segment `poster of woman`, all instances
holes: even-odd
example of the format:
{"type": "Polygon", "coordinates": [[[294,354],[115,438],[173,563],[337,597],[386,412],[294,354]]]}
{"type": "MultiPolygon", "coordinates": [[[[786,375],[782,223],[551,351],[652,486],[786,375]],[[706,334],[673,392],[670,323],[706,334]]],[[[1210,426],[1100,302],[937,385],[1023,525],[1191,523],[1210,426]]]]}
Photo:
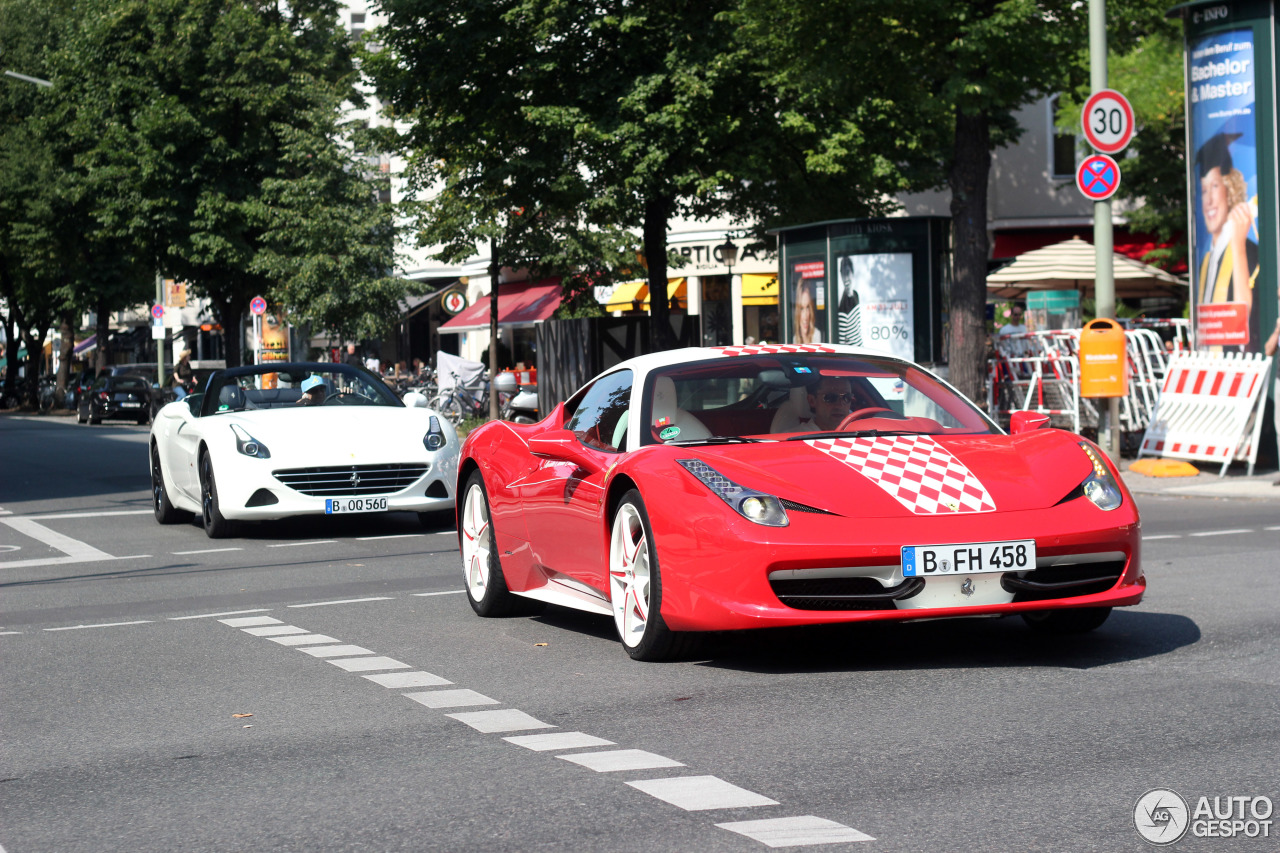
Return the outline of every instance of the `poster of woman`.
{"type": "Polygon", "coordinates": [[[822,328],[825,324],[825,261],[805,261],[792,264],[791,273],[792,303],[792,342],[798,344],[817,344],[823,342],[822,328]]]}
{"type": "Polygon", "coordinates": [[[1259,275],[1258,186],[1253,31],[1245,29],[1205,36],[1191,44],[1190,69],[1190,93],[1195,175],[1195,220],[1193,258],[1196,347],[1201,348],[1227,347],[1230,351],[1261,352],[1263,342],[1259,330],[1259,308],[1254,294],[1259,275]]]}

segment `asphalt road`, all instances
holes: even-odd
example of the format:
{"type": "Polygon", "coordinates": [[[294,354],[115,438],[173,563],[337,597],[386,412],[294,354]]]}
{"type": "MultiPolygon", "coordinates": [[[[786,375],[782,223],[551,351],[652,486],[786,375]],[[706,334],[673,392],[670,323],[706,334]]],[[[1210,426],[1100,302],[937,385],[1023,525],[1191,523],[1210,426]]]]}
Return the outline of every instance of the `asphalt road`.
{"type": "MultiPolygon", "coordinates": [[[[9,853],[44,851],[302,850],[311,851],[753,851],[793,842],[798,850],[1148,850],[1134,826],[1135,802],[1154,787],[1177,790],[1194,809],[1199,797],[1263,796],[1280,803],[1280,631],[1280,503],[1141,497],[1149,591],[1142,605],[1117,612],[1094,634],[1066,640],[1034,636],[1015,618],[774,631],[715,637],[697,660],[639,665],[622,653],[609,620],[553,608],[539,616],[482,621],[466,605],[452,529],[422,530],[411,515],[297,520],[249,528],[237,539],[212,541],[196,525],[157,526],[149,511],[145,429],[131,426],[78,427],[69,419],[4,417],[0,423],[0,849],[9,853]],[[358,647],[339,657],[316,657],[325,637],[358,647]],[[346,671],[370,654],[391,659],[374,671],[346,671]]],[[[1275,831],[1266,839],[1183,838],[1176,850],[1275,850],[1275,831]]]]}

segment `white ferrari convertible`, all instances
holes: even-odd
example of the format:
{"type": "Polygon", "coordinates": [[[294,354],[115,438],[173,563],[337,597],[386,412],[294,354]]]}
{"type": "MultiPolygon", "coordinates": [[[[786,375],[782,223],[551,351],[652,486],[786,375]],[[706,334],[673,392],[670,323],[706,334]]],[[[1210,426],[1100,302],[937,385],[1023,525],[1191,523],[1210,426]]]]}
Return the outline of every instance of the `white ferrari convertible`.
{"type": "Polygon", "coordinates": [[[450,421],[429,409],[404,405],[376,376],[346,365],[323,363],[274,363],[221,370],[210,377],[203,391],[164,406],[153,420],[150,436],[150,467],[155,518],[164,525],[199,515],[209,538],[230,536],[235,521],[278,519],[291,516],[404,511],[417,512],[425,524],[430,513],[452,509],[460,445],[450,421]]]}

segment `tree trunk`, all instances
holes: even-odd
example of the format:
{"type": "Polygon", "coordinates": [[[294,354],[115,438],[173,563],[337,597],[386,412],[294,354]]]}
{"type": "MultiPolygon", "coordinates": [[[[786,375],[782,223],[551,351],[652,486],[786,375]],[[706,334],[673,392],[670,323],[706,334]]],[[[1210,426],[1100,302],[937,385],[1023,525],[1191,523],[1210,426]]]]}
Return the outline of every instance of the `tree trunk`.
{"type": "Polygon", "coordinates": [[[16,395],[17,374],[18,370],[17,355],[18,348],[16,336],[16,326],[12,318],[12,311],[3,315],[4,341],[6,361],[5,374],[3,380],[3,389],[0,393],[0,398],[6,399],[16,395]]]}
{"type": "Polygon", "coordinates": [[[676,342],[671,327],[667,292],[668,278],[667,255],[667,229],[670,206],[668,198],[648,198],[645,208],[643,228],[643,246],[647,267],[650,302],[650,346],[653,353],[674,348],[676,342]]]}
{"type": "Polygon", "coordinates": [[[95,376],[108,366],[108,340],[110,333],[108,313],[105,300],[99,299],[95,307],[96,313],[95,339],[96,351],[96,365],[95,376]]]}
{"type": "Polygon", "coordinates": [[[67,386],[73,349],[75,344],[74,339],[75,325],[74,321],[75,313],[72,309],[63,311],[60,328],[61,339],[59,363],[54,398],[56,406],[61,407],[65,400],[67,386]]]}
{"type": "Polygon", "coordinates": [[[987,226],[987,192],[990,162],[988,118],[984,112],[968,115],[960,112],[956,119],[955,154],[949,175],[953,236],[953,277],[950,301],[950,327],[949,380],[956,388],[977,403],[985,400],[987,337],[985,331],[986,282],[989,245],[987,226]]]}
{"type": "Polygon", "coordinates": [[[218,323],[222,326],[225,360],[228,368],[242,365],[241,338],[246,300],[234,296],[225,300],[211,299],[211,305],[215,310],[218,323]]]}
{"type": "Polygon", "coordinates": [[[37,409],[39,408],[39,380],[42,370],[43,349],[48,327],[41,324],[39,336],[35,335],[28,329],[22,331],[22,338],[27,349],[27,354],[24,390],[25,402],[37,409]]]}

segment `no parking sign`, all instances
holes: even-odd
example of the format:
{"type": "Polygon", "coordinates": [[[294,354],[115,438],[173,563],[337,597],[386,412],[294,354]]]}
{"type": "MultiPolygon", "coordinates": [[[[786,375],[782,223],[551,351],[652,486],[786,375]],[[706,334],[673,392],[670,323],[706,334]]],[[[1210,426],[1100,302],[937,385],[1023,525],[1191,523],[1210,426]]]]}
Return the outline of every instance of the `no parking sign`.
{"type": "Polygon", "coordinates": [[[1120,182],[1120,169],[1115,160],[1105,154],[1096,154],[1084,159],[1077,171],[1076,179],[1078,188],[1089,200],[1100,201],[1110,198],[1118,189],[1120,182]]]}

